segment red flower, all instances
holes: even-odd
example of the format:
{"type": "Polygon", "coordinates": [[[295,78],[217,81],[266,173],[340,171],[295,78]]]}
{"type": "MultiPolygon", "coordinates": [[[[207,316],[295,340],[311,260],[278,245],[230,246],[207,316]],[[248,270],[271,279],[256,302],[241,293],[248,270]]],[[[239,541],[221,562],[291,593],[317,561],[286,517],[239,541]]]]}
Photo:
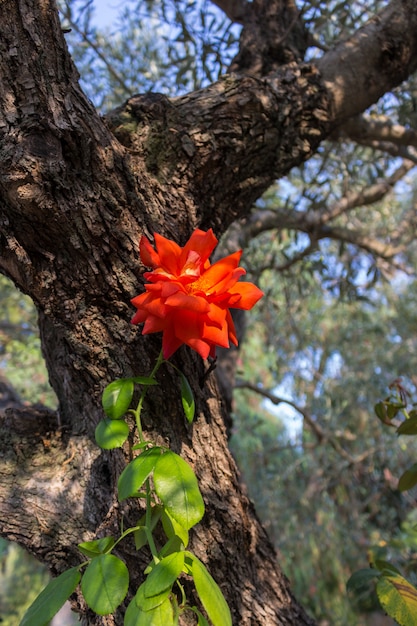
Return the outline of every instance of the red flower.
{"type": "Polygon", "coordinates": [[[140,242],[140,254],[143,264],[153,270],[144,274],[148,282],[145,286],[146,292],[132,299],[132,304],[138,309],[131,322],[137,324],[144,322],[143,334],[163,331],[163,355],[166,360],[183,344],[187,344],[204,358],[215,355],[216,346],[229,347],[229,342],[238,345],[235,329],[229,309],[234,308],[248,310],[264,295],[253,283],[237,281],[246,271],[238,265],[241,255],[241,251],[232,254],[211,265],[208,259],[218,242],[212,230],[206,232],[196,229],[183,248],[155,232],[155,249],[144,235],[140,242]]]}

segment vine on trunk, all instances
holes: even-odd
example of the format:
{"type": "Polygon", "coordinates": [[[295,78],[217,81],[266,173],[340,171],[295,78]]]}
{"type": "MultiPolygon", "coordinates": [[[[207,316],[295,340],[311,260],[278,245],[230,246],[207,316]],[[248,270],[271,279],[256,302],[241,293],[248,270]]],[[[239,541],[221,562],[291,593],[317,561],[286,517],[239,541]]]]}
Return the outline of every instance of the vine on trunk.
{"type": "Polygon", "coordinates": [[[211,230],[205,232],[197,229],[183,248],[155,233],[156,251],[146,237],[141,237],[140,248],[141,261],[153,271],[143,274],[149,282],[144,286],[147,291],[131,300],[137,310],[132,320],[134,324],[144,322],[143,334],[163,331],[162,350],[149,376],[117,379],[105,387],[102,397],[102,404],[105,416],[97,425],[95,433],[96,442],[104,450],[122,447],[130,436],[129,418],[134,417],[137,443],[130,447],[132,459],[121,473],[118,482],[118,501],[130,498],[144,499],[145,513],[134,526],[124,529],[122,524],[119,537],[107,536],[78,544],[79,552],[88,559],[52,580],[29,608],[20,626],[46,625],[80,584],[86,604],[98,615],[113,614],[127,596],[130,578],[127,566],[113,551],[121,541],[133,534],[136,551],[148,546],[152,559],[144,571],[145,579],[126,608],[124,626],[178,625],[180,614],[190,610],[197,615],[199,626],[232,626],[231,614],[223,594],[203,563],[188,548],[189,532],[204,516],[204,503],[193,469],[178,455],[166,447],[156,445],[145,437],[142,429],[141,415],[146,395],[150,387],[157,384],[156,375],[163,363],[174,367],[179,374],[182,403],[186,419],[191,423],[195,415],[194,395],[187,379],[168,359],[182,344],[188,345],[204,358],[215,357],[216,346],[228,347],[230,342],[238,344],[230,308],[249,309],[263,296],[262,292],[252,283],[237,281],[246,271],[238,265],[242,252],[236,252],[211,265],[209,258],[218,242],[211,230]],[[185,589],[181,578],[185,576],[191,578],[209,621],[198,607],[188,604],[185,589]],[[142,391],[135,409],[131,407],[136,385],[141,385],[142,391]],[[156,529],[165,535],[164,544],[159,548],[155,533],[156,529]]]}

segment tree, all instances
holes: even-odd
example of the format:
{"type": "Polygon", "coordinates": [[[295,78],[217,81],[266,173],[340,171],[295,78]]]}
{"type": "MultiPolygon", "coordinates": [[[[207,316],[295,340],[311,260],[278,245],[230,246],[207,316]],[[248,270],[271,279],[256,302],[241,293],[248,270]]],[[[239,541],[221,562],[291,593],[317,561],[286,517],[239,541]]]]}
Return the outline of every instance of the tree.
{"type": "MultiPolygon", "coordinates": [[[[326,138],[344,132],[360,138],[367,134],[397,146],[416,139],[388,123],[381,127],[357,116],[410,76],[417,66],[416,9],[412,0],[394,0],[349,37],[335,42],[320,56],[308,62],[304,60],[313,41],[306,28],[303,14],[292,1],[215,2],[230,20],[243,25],[239,50],[227,75],[199,90],[171,99],[157,93],[133,96],[102,119],[79,87],[77,71],[68,52],[54,1],[6,0],[1,5],[0,69],[1,77],[1,269],[38,307],[42,346],[52,384],[60,404],[56,413],[38,407],[10,410],[2,421],[1,456],[0,521],[1,535],[19,542],[57,573],[80,562],[76,544],[116,530],[122,520],[137,516],[133,506],[125,509],[116,501],[115,482],[126,461],[123,451],[101,453],[94,442],[94,429],[101,416],[100,396],[105,384],[116,377],[149,374],[160,348],[159,336],[143,337],[130,323],[130,299],[137,294],[143,282],[137,248],[140,235],[158,232],[183,244],[195,228],[213,228],[219,236],[235,221],[248,217],[255,201],[279,178],[310,158],[326,138]]],[[[185,426],[180,408],[175,371],[163,370],[159,385],[148,399],[145,429],[154,440],[166,442],[195,468],[208,510],[193,540],[193,547],[220,585],[228,601],[236,624],[313,624],[295,600],[277,564],[275,553],[240,485],[236,468],[227,446],[225,408],[212,375],[202,384],[208,364],[182,347],[173,361],[187,375],[197,399],[198,419],[191,430],[185,426]]],[[[121,615],[102,618],[91,615],[78,598],[79,608],[88,624],[119,624],[121,615]]],[[[119,553],[128,564],[137,563],[138,581],[142,567],[132,545],[119,553]]],[[[313,212],[310,224],[305,214],[304,228],[310,233],[324,226],[313,212]]],[[[282,220],[298,217],[289,210],[278,215],[282,220]]]]}

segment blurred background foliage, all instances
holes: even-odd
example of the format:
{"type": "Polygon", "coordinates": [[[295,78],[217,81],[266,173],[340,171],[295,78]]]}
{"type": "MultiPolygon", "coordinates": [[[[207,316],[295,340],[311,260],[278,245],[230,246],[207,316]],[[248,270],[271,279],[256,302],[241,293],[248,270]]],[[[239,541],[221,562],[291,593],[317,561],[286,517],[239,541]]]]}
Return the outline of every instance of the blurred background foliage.
{"type": "MultiPolygon", "coordinates": [[[[373,594],[357,599],[347,597],[345,585],[352,572],[367,565],[375,554],[395,561],[415,584],[417,547],[416,489],[401,494],[397,489],[398,477],[416,460],[416,443],[399,439],[376,419],[372,407],[386,395],[390,384],[399,378],[413,396],[417,388],[416,175],[416,137],[402,145],[372,137],[366,141],[342,128],[339,135],[325,142],[308,162],[277,183],[259,200],[248,218],[232,226],[221,242],[226,249],[242,247],[249,278],[259,284],[267,295],[250,314],[239,357],[234,403],[231,446],[258,512],[278,550],[280,563],[292,582],[295,594],[322,626],[360,626],[386,624],[373,594]]],[[[237,51],[239,32],[209,0],[126,0],[106,18],[94,1],[59,0],[62,22],[85,91],[103,114],[135,93],[157,90],[173,97],[208,84],[224,73],[237,51]]],[[[33,304],[4,278],[0,279],[0,374],[11,382],[23,401],[55,405],[42,359],[33,304]]],[[[387,3],[375,0],[366,3],[311,0],[298,3],[313,39],[307,57],[318,57],[341,37],[345,37],[387,3]]],[[[4,624],[16,624],[16,610],[23,608],[15,578],[35,590],[45,583],[45,572],[15,546],[0,543],[0,609],[4,624]]],[[[367,111],[367,121],[379,125],[397,124],[409,130],[417,125],[417,79],[413,77],[367,111]]]]}
{"type": "Polygon", "coordinates": [[[0,613],[2,626],[17,626],[20,622],[27,607],[37,596],[48,581],[48,575],[40,565],[27,553],[14,544],[8,543],[0,537],[0,613]]]}

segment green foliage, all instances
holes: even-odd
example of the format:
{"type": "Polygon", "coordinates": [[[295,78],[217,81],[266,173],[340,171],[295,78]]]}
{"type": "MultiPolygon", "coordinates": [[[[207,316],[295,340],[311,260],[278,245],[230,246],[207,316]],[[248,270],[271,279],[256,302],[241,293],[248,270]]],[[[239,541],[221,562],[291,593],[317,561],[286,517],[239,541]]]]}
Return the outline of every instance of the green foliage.
{"type": "Polygon", "coordinates": [[[412,626],[416,623],[417,607],[417,589],[405,579],[399,575],[393,575],[388,573],[380,577],[377,583],[376,589],[378,597],[382,607],[387,614],[393,617],[400,626],[412,626]]]}
{"type": "Polygon", "coordinates": [[[170,541],[179,539],[183,546],[187,547],[189,539],[188,530],[182,525],[176,521],[174,517],[172,517],[167,509],[163,509],[161,517],[161,521],[164,531],[166,535],[170,541]]]}
{"type": "MultiPolygon", "coordinates": [[[[386,613],[394,618],[400,626],[414,626],[417,612],[417,588],[401,575],[397,567],[390,561],[379,559],[375,559],[373,563],[377,577],[376,592],[379,602],[386,613]]],[[[414,425],[416,409],[407,410],[409,394],[400,379],[396,379],[390,386],[391,394],[383,401],[378,402],[375,406],[375,412],[378,418],[387,426],[395,426],[398,435],[416,435],[414,425]],[[399,419],[400,415],[403,419],[399,419]]],[[[416,484],[416,462],[403,473],[398,482],[399,491],[407,490],[416,484]]],[[[355,573],[347,583],[348,590],[356,591],[359,583],[365,575],[369,577],[369,569],[368,573],[361,571],[355,573]]],[[[414,557],[411,563],[413,569],[414,557]]]]}
{"type": "Polygon", "coordinates": [[[29,554],[21,549],[18,545],[7,542],[0,537],[0,602],[2,622],[2,626],[15,626],[19,624],[26,610],[47,583],[49,577],[45,568],[29,554]]]}
{"type": "Polygon", "coordinates": [[[111,554],[102,554],[92,558],[82,577],[81,584],[81,589],[86,602],[93,611],[100,615],[106,615],[114,612],[124,599],[127,593],[129,581],[129,574],[126,566],[123,561],[111,554]]]}
{"type": "Polygon", "coordinates": [[[51,620],[68,599],[76,588],[80,580],[81,576],[78,568],[71,568],[49,582],[41,593],[31,605],[20,622],[20,626],[32,626],[35,624],[38,626],[47,626],[51,620]]]}
{"type": "Polygon", "coordinates": [[[186,558],[190,565],[190,573],[193,577],[198,594],[213,626],[232,626],[231,614],[228,606],[220,589],[217,584],[213,579],[207,569],[199,559],[191,553],[186,552],[186,558]]]}
{"type": "Polygon", "coordinates": [[[414,463],[411,467],[404,472],[400,478],[398,484],[398,489],[401,491],[405,491],[410,489],[417,484],[417,463],[414,463]]]}
{"type": "Polygon", "coordinates": [[[102,554],[105,554],[111,551],[115,543],[114,538],[112,537],[105,537],[101,539],[85,542],[78,544],[79,549],[86,557],[93,558],[102,554]]]}
{"type": "Polygon", "coordinates": [[[122,446],[127,439],[129,434],[129,427],[127,423],[121,420],[102,419],[98,424],[95,431],[95,436],[97,444],[104,449],[114,449],[122,446]]]}
{"type": "Polygon", "coordinates": [[[169,515],[185,529],[188,530],[200,521],[204,513],[204,505],[195,475],[189,465],[179,456],[171,451],[166,451],[158,460],[154,471],[153,478],[156,493],[162,502],[169,515]]]}
{"type": "Polygon", "coordinates": [[[184,559],[185,553],[183,552],[175,552],[161,559],[152,569],[143,585],[143,595],[148,599],[162,594],[173,587],[172,586],[184,569],[184,559]]]}
{"type": "Polygon", "coordinates": [[[124,622],[124,626],[175,626],[173,606],[169,598],[164,595],[163,601],[159,602],[159,597],[154,597],[150,599],[144,599],[139,593],[143,587],[140,587],[135,597],[128,606],[125,616],[124,622]]]}
{"type": "Polygon", "coordinates": [[[130,379],[119,379],[107,385],[102,395],[102,404],[105,414],[111,419],[121,419],[127,411],[131,403],[134,391],[134,382],[130,379]]]}
{"type": "Polygon", "coordinates": [[[118,483],[118,496],[120,501],[126,498],[138,495],[138,492],[147,478],[154,470],[158,459],[161,455],[161,448],[157,447],[152,447],[144,451],[126,466],[119,478],[118,483]]]}
{"type": "Polygon", "coordinates": [[[102,404],[105,414],[111,419],[120,419],[127,413],[133,397],[135,383],[147,386],[158,384],[153,378],[139,376],[140,377],[125,378],[116,380],[106,386],[102,395],[102,404]]]}
{"type": "MultiPolygon", "coordinates": [[[[124,444],[129,432],[129,425],[123,418],[134,417],[138,432],[139,443],[132,447],[138,454],[123,470],[118,481],[119,501],[130,497],[143,498],[146,503],[145,513],[135,526],[124,530],[117,540],[110,536],[78,544],[79,550],[89,560],[65,572],[49,583],[28,609],[22,624],[47,624],[81,582],[81,591],[88,606],[99,615],[107,615],[115,612],[127,595],[130,577],[126,563],[111,553],[120,541],[133,534],[137,551],[148,545],[153,557],[145,571],[146,578],[127,608],[124,620],[125,626],[167,626],[178,623],[178,615],[187,610],[197,612],[200,624],[208,623],[196,607],[188,606],[179,578],[185,573],[194,578],[196,589],[213,626],[231,626],[229,609],[219,588],[204,566],[191,552],[185,551],[188,544],[188,531],[200,521],[204,514],[204,504],[194,472],[180,456],[168,449],[156,446],[144,440],[140,420],[143,402],[149,386],[156,384],[154,377],[164,361],[161,353],[150,376],[116,380],[107,385],[102,394],[102,407],[108,418],[101,420],[96,429],[96,440],[105,450],[124,444]],[[160,522],[168,540],[158,552],[153,534],[160,522]],[[143,387],[136,409],[129,408],[134,394],[135,384],[143,387]],[[183,599],[180,605],[172,589],[175,583],[183,599]]],[[[180,372],[182,401],[186,395],[186,417],[190,422],[195,414],[188,409],[195,403],[189,382],[184,388],[185,377],[180,372]]]]}
{"type": "Polygon", "coordinates": [[[37,324],[37,314],[31,299],[18,291],[11,281],[4,276],[0,275],[0,309],[2,313],[0,323],[0,375],[5,375],[23,401],[37,402],[53,408],[56,406],[56,397],[48,382],[48,375],[41,352],[40,345],[39,330],[37,324]],[[30,374],[22,375],[22,371],[30,374]]]}
{"type": "Polygon", "coordinates": [[[63,27],[71,30],[66,37],[81,76],[81,83],[86,92],[100,110],[106,111],[118,105],[134,94],[150,91],[176,95],[199,88],[223,75],[237,50],[237,40],[239,29],[231,25],[223,13],[211,4],[202,5],[195,1],[184,3],[173,0],[133,0],[125,1],[114,26],[101,29],[95,25],[95,6],[91,2],[76,0],[62,0],[59,2],[63,27]]]}
{"type": "Polygon", "coordinates": [[[347,583],[347,590],[354,594],[369,593],[369,583],[376,582],[375,588],[378,599],[384,611],[390,616],[394,618],[399,626],[414,626],[417,613],[417,591],[416,587],[409,583],[391,563],[376,560],[374,568],[368,568],[355,572],[350,578],[347,583]]]}
{"type": "Polygon", "coordinates": [[[162,604],[168,599],[171,594],[171,590],[170,586],[164,589],[161,593],[150,596],[145,596],[145,584],[142,584],[139,588],[136,594],[135,599],[135,603],[138,608],[140,607],[144,612],[152,611],[153,610],[162,604]]]}
{"type": "MultiPolygon", "coordinates": [[[[281,564],[292,582],[295,594],[317,620],[331,619],[332,626],[358,626],[358,610],[375,610],[378,606],[377,595],[369,596],[354,607],[345,593],[345,581],[364,559],[373,545],[386,544],[387,536],[396,534],[410,507],[410,501],[397,491],[393,477],[400,476],[414,464],[417,448],[411,437],[394,452],[393,429],[381,429],[371,416],[375,398],[381,397],[392,380],[408,372],[411,380],[416,367],[416,282],[410,279],[392,284],[381,282],[369,288],[368,296],[341,298],[340,291],[328,290],[319,267],[306,265],[301,269],[295,265],[279,275],[267,269],[261,273],[261,286],[268,294],[252,315],[241,357],[241,367],[235,399],[235,419],[232,448],[257,509],[279,551],[281,564]],[[281,399],[275,405],[262,398],[265,391],[281,399]],[[258,393],[244,387],[249,380],[258,393]]],[[[260,249],[254,243],[247,260],[253,274],[270,263],[268,249],[272,248],[271,259],[278,258],[280,243],[271,235],[263,234],[260,249]]]]}
{"type": "Polygon", "coordinates": [[[182,372],[180,372],[181,390],[181,398],[185,416],[190,424],[193,420],[195,415],[195,402],[193,393],[190,385],[188,380],[182,372]]]}

